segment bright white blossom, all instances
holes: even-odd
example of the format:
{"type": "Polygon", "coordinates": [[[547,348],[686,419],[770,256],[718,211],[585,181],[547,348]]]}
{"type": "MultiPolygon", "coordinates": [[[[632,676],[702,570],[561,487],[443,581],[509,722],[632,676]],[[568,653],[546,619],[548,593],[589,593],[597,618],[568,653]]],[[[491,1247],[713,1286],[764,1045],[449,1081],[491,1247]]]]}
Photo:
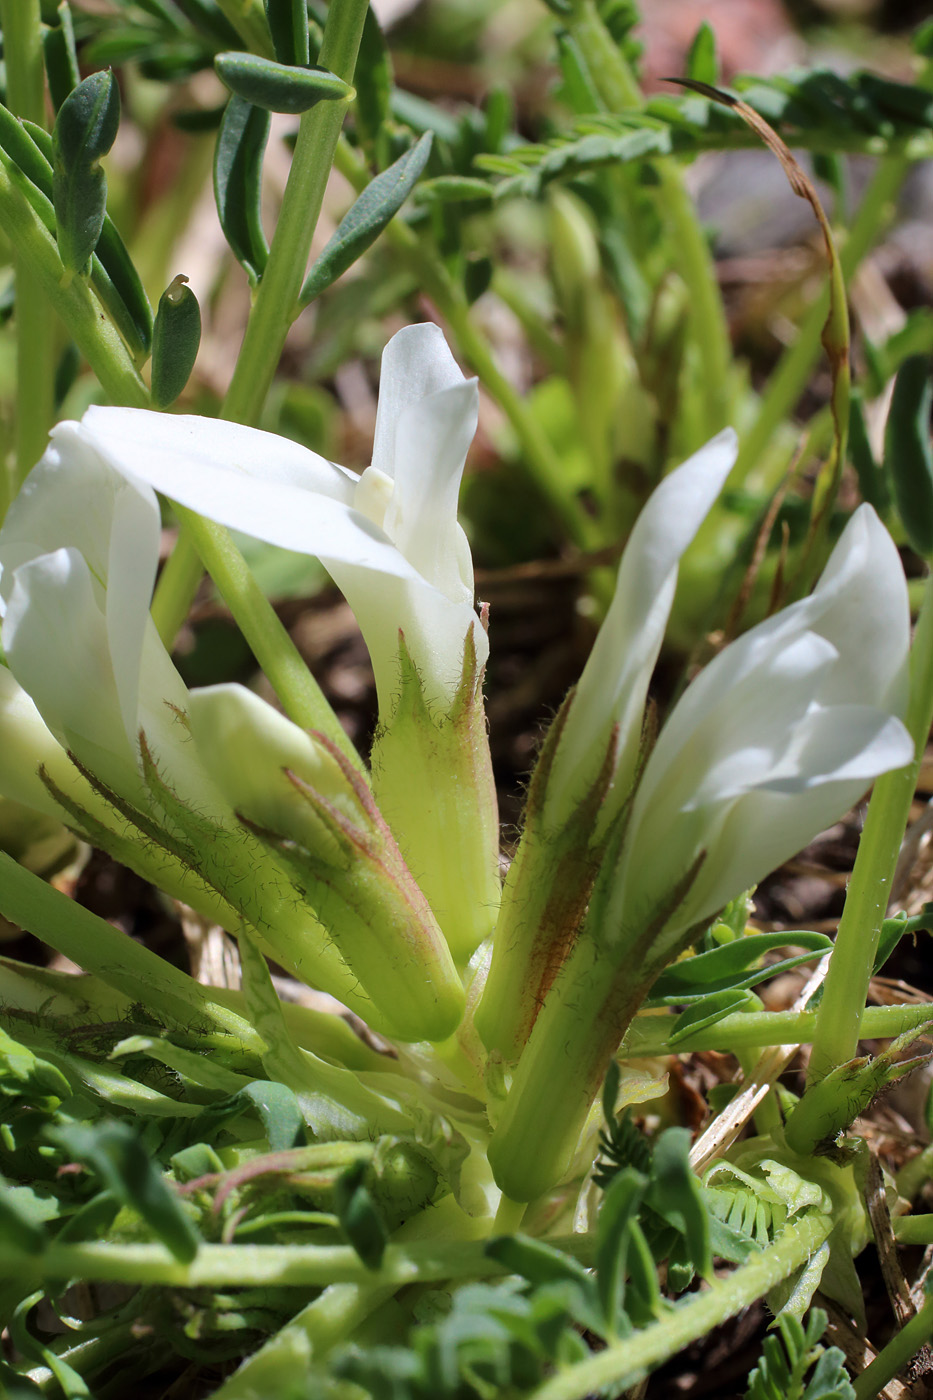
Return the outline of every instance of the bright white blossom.
{"type": "Polygon", "coordinates": [[[906,706],[909,635],[909,610],[905,577],[894,542],[870,506],[864,504],[849,521],[814,592],[755,627],[723,650],[690,685],[663,727],[635,794],[621,854],[605,904],[600,904],[598,938],[623,945],[652,925],[664,927],[653,957],[761,879],[839,817],[862,796],[874,777],[912,761],[915,746],[900,719],[906,706]],[[671,896],[698,861],[698,866],[682,900],[672,909],[671,896]]]}
{"type": "Polygon", "coordinates": [[[383,356],[372,465],[359,476],[284,438],[219,420],[115,408],[91,408],[83,418],[80,433],[120,471],[209,518],[279,546],[318,556],[350,602],[370,649],[382,711],[388,713],[397,690],[399,630],[420,673],[428,700],[442,704],[452,699],[461,676],[466,638],[470,632],[481,664],[489,647],[474,609],[472,563],[468,543],[455,515],[465,457],[477,422],[477,384],[461,374],[438,327],[426,324],[404,328],[389,341],[383,356]]]}

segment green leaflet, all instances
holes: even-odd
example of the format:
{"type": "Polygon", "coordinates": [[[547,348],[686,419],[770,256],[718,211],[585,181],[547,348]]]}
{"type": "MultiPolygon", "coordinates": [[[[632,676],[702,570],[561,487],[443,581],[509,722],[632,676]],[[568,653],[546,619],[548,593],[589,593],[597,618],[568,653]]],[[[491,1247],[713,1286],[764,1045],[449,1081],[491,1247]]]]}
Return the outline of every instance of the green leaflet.
{"type": "Polygon", "coordinates": [[[406,153],[370,182],[353,204],[311,269],[300,294],[300,306],[304,306],[317,297],[361,256],[375,240],[402,206],[424,169],[431,151],[432,135],[427,131],[406,153]]]}
{"type": "Polygon", "coordinates": [[[270,128],[269,113],[234,95],[225,109],[217,139],[214,162],[214,190],[219,219],[226,240],[253,284],[258,282],[268,260],[269,246],[262,228],[260,209],[260,189],[263,159],[270,128]]]}
{"type": "Polygon", "coordinates": [[[92,74],[76,87],[64,101],[58,115],[52,137],[52,158],[53,174],[52,195],[56,218],[59,251],[65,268],[74,273],[85,268],[95,248],[103,226],[106,209],[106,178],[99,164],[100,158],[110,150],[117,133],[120,111],[119,89],[111,71],[92,74]]]}
{"type": "Polygon", "coordinates": [[[171,1191],[134,1130],[125,1122],[105,1121],[92,1127],[78,1123],[62,1124],[49,1131],[49,1137],[75,1159],[86,1163],[116,1197],[139,1214],[176,1258],[188,1263],[196,1254],[200,1238],[198,1231],[177,1198],[171,1191]]]}
{"type": "Polygon", "coordinates": [[[930,413],[933,402],[933,384],[930,376],[931,362],[927,356],[911,356],[902,365],[896,378],[885,430],[884,471],[892,486],[899,516],[913,548],[923,557],[933,553],[933,453],[930,440],[930,413]]]}
{"type": "Polygon", "coordinates": [[[184,389],[196,359],[201,337],[201,318],[199,305],[195,294],[185,285],[188,279],[180,274],[173,281],[160,299],[153,331],[151,389],[153,407],[163,409],[171,405],[184,389]]]}
{"type": "Polygon", "coordinates": [[[750,1374],[745,1400],[851,1400],[855,1393],[846,1375],[842,1350],[835,1348],[825,1349],[818,1344],[827,1324],[827,1315],[820,1309],[814,1307],[807,1318],[806,1329],[794,1315],[781,1314],[777,1320],[780,1336],[772,1333],[764,1341],[760,1361],[750,1374]],[[805,1377],[815,1362],[815,1367],[808,1384],[805,1377]]]}
{"type": "Polygon", "coordinates": [[[700,25],[692,41],[686,56],[685,73],[688,78],[714,86],[719,83],[719,60],[715,34],[708,21],[704,20],[700,25]]]}
{"type": "Polygon", "coordinates": [[[348,100],[353,94],[353,88],[328,70],[304,68],[274,62],[253,54],[232,52],[218,55],[215,60],[216,71],[231,92],[248,102],[265,110],[291,114],[303,113],[322,101],[348,100]]]}

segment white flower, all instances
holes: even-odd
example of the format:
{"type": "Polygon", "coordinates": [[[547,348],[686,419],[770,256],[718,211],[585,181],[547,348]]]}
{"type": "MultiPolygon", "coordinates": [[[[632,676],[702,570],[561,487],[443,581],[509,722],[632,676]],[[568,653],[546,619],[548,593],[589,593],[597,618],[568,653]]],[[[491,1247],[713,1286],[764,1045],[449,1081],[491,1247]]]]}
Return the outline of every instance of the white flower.
{"type": "Polygon", "coordinates": [[[727,428],[661,481],[639,515],[620,562],[613,599],[572,699],[548,779],[543,822],[552,826],[567,815],[592,788],[612,746],[613,773],[610,793],[599,816],[601,832],[627,796],[636,764],[649,684],[662,644],[675,593],[680,560],[720,492],[738,454],[735,432],[727,428]]]}
{"type": "Polygon", "coordinates": [[[3,649],[12,674],[29,695],[55,738],[111,786],[129,796],[140,792],[138,734],[143,727],[156,760],[167,761],[180,740],[177,711],[184,708],[187,692],[156,633],[148,612],[158,555],[160,523],[155,492],[121,476],[98,456],[77,424],[63,424],[54,429],[52,443],[11,506],[0,534],[0,604],[3,649]]]}
{"type": "Polygon", "coordinates": [[[222,421],[115,408],[89,408],[80,431],[118,470],[209,518],[279,546],[317,556],[328,569],[352,606],[370,649],[382,711],[387,715],[398,686],[398,637],[401,629],[430,701],[443,704],[452,700],[463,668],[465,638],[470,632],[481,664],[489,648],[474,609],[472,564],[468,544],[456,517],[460,479],[477,418],[477,381],[464,379],[436,325],[416,325],[398,332],[384,351],[372,465],[359,477],[290,441],[265,432],[222,421]]]}
{"type": "Polygon", "coordinates": [[[899,717],[906,705],[909,638],[909,611],[906,584],[896,547],[871,507],[864,505],[850,519],[814,592],[757,626],[722,651],[692,683],[664,725],[635,795],[619,861],[596,908],[596,936],[607,946],[627,946],[652,926],[660,935],[652,946],[652,961],[742,891],[754,885],[845,812],[880,773],[906,765],[914,756],[914,745],[899,717]],[[675,909],[671,898],[696,864],[696,872],[675,909]]]}

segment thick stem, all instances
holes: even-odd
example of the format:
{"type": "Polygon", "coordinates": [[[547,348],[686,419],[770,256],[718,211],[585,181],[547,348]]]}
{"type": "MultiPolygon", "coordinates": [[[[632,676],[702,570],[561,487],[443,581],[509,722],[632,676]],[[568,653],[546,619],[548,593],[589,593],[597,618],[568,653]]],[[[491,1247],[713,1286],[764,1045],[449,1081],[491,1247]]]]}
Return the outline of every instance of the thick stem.
{"type": "Polygon", "coordinates": [[[807,1081],[812,1084],[854,1056],[880,931],[886,911],[897,858],[933,716],[933,574],[927,581],[911,654],[910,691],[906,723],[915,745],[915,760],[906,767],[878,778],[870,802],[819,1008],[807,1081]]]}
{"type": "MultiPolygon", "coordinates": [[[[614,1394],[745,1308],[807,1261],[825,1241],[835,1223],[831,1214],[810,1212],[787,1225],[776,1242],[757,1253],[728,1276],[716,1279],[708,1290],[692,1295],[675,1309],[628,1338],[611,1344],[603,1351],[575,1365],[566,1368],[534,1392],[533,1400],[584,1400],[588,1395],[611,1387],[614,1394]]],[[[873,1392],[863,1391],[865,1399],[873,1392]]]]}
{"type": "MultiPolygon", "coordinates": [[[[17,344],[17,407],[15,427],[15,465],[9,495],[15,494],[25,477],[44,450],[54,412],[53,325],[45,295],[14,252],[17,344]]],[[[15,116],[45,125],[45,96],[39,0],[2,0],[0,6],[7,85],[6,103],[15,116]]],[[[0,501],[0,518],[7,503],[0,501]]]]}
{"type": "Polygon", "coordinates": [[[629,960],[620,973],[618,952],[608,955],[583,934],[549,992],[516,1068],[503,1112],[490,1141],[488,1156],[497,1183],[505,1195],[517,1202],[534,1200],[551,1188],[567,1171],[610,1059],[645,992],[644,973],[629,960]]]}

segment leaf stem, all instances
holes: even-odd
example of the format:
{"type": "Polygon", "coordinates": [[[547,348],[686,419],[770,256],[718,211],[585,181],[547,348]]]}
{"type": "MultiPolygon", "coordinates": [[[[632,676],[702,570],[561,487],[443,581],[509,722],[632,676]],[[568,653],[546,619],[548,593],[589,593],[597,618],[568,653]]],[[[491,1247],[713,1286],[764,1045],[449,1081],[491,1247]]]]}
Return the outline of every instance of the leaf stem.
{"type": "Polygon", "coordinates": [[[814,1084],[834,1068],[847,1062],[855,1053],[877,945],[889,898],[896,862],[933,716],[933,574],[928,577],[913,644],[910,669],[910,695],[905,722],[915,745],[915,759],[909,766],[879,777],[872,793],[819,1007],[807,1082],[814,1084]]]}
{"type": "MultiPolygon", "coordinates": [[[[713,1025],[686,1036],[672,1046],[664,1035],[664,1027],[673,1023],[673,1016],[647,1014],[638,1018],[629,1029],[619,1056],[623,1059],[649,1058],[672,1053],[684,1054],[711,1050],[726,1051],[805,1043],[813,1038],[817,1020],[817,1012],[782,1012],[738,1013],[724,1017],[713,1025]]],[[[933,1009],[928,1005],[903,1004],[878,1007],[863,1007],[858,1026],[858,1039],[892,1038],[909,1029],[922,1027],[933,1020],[933,1009]]]]}
{"type": "Polygon", "coordinates": [[[752,1257],[724,1278],[717,1278],[709,1289],[697,1294],[634,1335],[609,1345],[604,1351],[561,1371],[534,1392],[530,1400],[584,1400],[589,1395],[611,1386],[613,1393],[643,1377],[646,1373],[745,1308],[794,1271],[820,1247],[835,1224],[832,1215],[810,1211],[786,1226],[778,1240],[752,1257]]]}

